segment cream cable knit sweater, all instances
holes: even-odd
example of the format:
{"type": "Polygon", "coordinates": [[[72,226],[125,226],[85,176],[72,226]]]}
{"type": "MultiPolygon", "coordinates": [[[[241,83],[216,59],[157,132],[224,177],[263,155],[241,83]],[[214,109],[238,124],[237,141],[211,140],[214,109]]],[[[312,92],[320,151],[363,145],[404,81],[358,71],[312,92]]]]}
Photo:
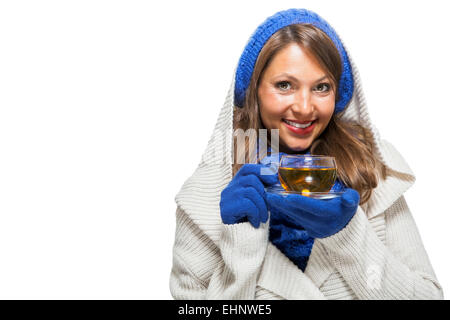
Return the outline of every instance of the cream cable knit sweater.
{"type": "Polygon", "coordinates": [[[371,123],[364,97],[358,71],[344,43],[351,62],[355,84],[355,89],[353,97],[343,114],[344,119],[357,122],[371,130],[375,138],[375,150],[388,168],[388,178],[380,182],[367,203],[359,207],[356,214],[345,228],[336,234],[323,239],[316,239],[304,273],[268,240],[268,222],[256,229],[248,223],[225,225],[221,222],[219,204],[221,192],[232,178],[231,168],[232,152],[231,146],[234,76],[215,128],[201,162],[192,176],[188,178],[175,198],[177,203],[175,240],[173,250],[173,265],[170,277],[170,288],[174,299],[443,299],[443,292],[430,263],[411,213],[402,194],[414,183],[414,175],[405,161],[395,148],[385,140],[381,140],[375,126],[371,123]]]}

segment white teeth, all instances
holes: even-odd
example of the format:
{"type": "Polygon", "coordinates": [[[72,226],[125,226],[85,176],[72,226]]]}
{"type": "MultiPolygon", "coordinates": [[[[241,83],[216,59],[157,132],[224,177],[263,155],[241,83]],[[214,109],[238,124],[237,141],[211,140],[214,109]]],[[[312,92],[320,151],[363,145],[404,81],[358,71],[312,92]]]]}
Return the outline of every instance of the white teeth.
{"type": "Polygon", "coordinates": [[[298,128],[303,128],[303,129],[308,127],[313,123],[311,122],[305,124],[301,124],[293,122],[288,120],[283,120],[290,125],[295,127],[298,128]]]}

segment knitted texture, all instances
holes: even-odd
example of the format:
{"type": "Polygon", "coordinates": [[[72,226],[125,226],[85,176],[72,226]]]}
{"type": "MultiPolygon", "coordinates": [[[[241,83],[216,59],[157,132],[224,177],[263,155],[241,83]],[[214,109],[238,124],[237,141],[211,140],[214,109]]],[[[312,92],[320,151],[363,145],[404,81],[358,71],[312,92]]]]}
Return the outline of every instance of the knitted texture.
{"type": "Polygon", "coordinates": [[[354,85],[351,66],[346,52],[338,36],[332,27],[321,17],[317,14],[307,9],[297,9],[293,8],[287,10],[278,12],[265,20],[256,30],[249,39],[245,47],[238,63],[236,74],[235,83],[234,102],[236,106],[243,107],[247,88],[248,88],[255,64],[259,54],[264,45],[271,36],[277,31],[282,28],[292,24],[311,24],[317,27],[327,34],[335,45],[341,57],[342,67],[342,72],[338,86],[338,95],[335,106],[335,113],[342,112],[352,98],[354,85]]]}
{"type": "Polygon", "coordinates": [[[234,100],[236,68],[231,78],[230,86],[216,123],[200,162],[195,171],[185,182],[176,196],[176,226],[170,287],[173,297],[177,299],[413,299],[442,299],[443,293],[424,248],[412,215],[402,195],[413,185],[415,177],[407,163],[393,145],[382,139],[370,117],[358,69],[347,47],[342,43],[348,54],[354,81],[354,94],[342,114],[343,120],[355,122],[367,128],[373,138],[374,152],[387,167],[389,175],[386,180],[380,180],[368,202],[361,206],[346,227],[336,234],[327,238],[315,240],[304,272],[269,241],[269,227],[267,222],[256,229],[248,222],[229,225],[223,224],[220,214],[220,194],[233,177],[231,164],[233,159],[232,142],[234,100]]]}
{"type": "Polygon", "coordinates": [[[268,175],[261,174],[262,169],[266,165],[258,164],[244,164],[221,194],[220,206],[222,221],[226,224],[233,224],[245,221],[249,221],[255,228],[259,227],[260,223],[265,223],[268,218],[268,211],[265,202],[264,195],[265,197],[264,185],[272,185],[278,183],[278,178],[276,174],[268,175]]]}
{"type": "MultiPolygon", "coordinates": [[[[314,242],[314,238],[309,235],[302,225],[299,224],[294,220],[283,214],[277,210],[272,210],[271,212],[269,236],[269,240],[295,264],[303,271],[305,270],[314,242]]],[[[333,184],[332,190],[337,191],[343,190],[343,184],[337,179],[334,185],[333,184]]]]}
{"type": "Polygon", "coordinates": [[[173,297],[177,299],[443,299],[442,290],[435,276],[414,221],[402,196],[385,213],[369,220],[363,211],[359,210],[347,227],[337,234],[325,239],[316,239],[309,258],[307,266],[304,273],[282,253],[267,240],[268,229],[266,223],[256,230],[248,223],[221,226],[221,241],[216,245],[190,218],[182,209],[177,208],[177,225],[173,256],[173,266],[170,278],[170,287],[173,297]]]}
{"type": "Polygon", "coordinates": [[[297,223],[303,226],[312,237],[317,238],[325,238],[335,234],[344,228],[356,212],[359,202],[359,195],[357,191],[348,187],[341,196],[335,198],[323,200],[294,194],[282,195],[274,193],[267,193],[266,200],[268,208],[272,211],[279,211],[284,215],[288,216],[297,223]]]}
{"type": "Polygon", "coordinates": [[[270,227],[269,240],[294,263],[303,271],[305,270],[310,253],[314,242],[314,238],[310,237],[307,232],[302,226],[297,224],[292,220],[287,217],[282,215],[279,211],[271,211],[270,227]]]}

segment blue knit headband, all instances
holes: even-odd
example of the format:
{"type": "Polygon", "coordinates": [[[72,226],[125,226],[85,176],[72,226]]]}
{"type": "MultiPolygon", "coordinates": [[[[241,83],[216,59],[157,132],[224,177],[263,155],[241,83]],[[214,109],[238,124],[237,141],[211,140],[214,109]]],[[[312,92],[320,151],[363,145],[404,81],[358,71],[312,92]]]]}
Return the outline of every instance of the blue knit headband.
{"type": "Polygon", "coordinates": [[[278,30],[286,26],[293,24],[304,24],[309,23],[319,28],[327,34],[333,42],[340,53],[343,69],[339,83],[338,96],[335,106],[335,113],[342,112],[352,97],[354,85],[351,67],[347,54],[342,44],[334,30],[326,21],[317,14],[306,9],[289,9],[287,10],[278,12],[264,21],[256,30],[250,38],[240,58],[236,73],[235,83],[234,102],[236,106],[243,107],[245,98],[246,90],[249,84],[257,58],[262,48],[268,39],[278,30]]]}

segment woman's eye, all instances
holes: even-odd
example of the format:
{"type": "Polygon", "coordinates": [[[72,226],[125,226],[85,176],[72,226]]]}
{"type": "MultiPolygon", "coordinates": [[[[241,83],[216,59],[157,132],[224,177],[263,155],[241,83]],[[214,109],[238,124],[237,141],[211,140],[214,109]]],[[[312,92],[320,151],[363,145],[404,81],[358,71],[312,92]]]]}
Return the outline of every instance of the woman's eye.
{"type": "Polygon", "coordinates": [[[317,88],[319,92],[327,92],[329,91],[331,86],[327,83],[323,83],[319,84],[316,88],[317,88]]]}
{"type": "Polygon", "coordinates": [[[287,81],[281,81],[276,84],[277,87],[284,91],[289,90],[291,86],[291,84],[287,81]]]}

